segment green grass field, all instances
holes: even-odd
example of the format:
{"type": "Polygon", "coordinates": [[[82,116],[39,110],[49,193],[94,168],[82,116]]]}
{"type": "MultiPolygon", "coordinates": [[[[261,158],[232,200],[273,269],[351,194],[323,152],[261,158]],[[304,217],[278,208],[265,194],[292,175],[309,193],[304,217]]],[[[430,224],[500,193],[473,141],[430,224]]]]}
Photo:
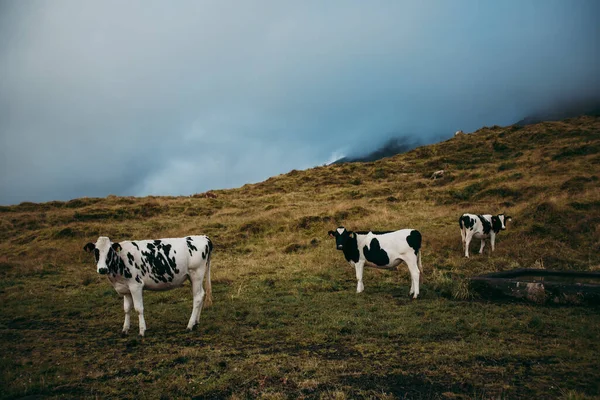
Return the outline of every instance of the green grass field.
{"type": "Polygon", "coordinates": [[[373,163],[343,164],[296,171],[237,189],[214,191],[217,197],[110,197],[0,207],[0,398],[206,398],[411,399],[468,398],[586,399],[600,397],[600,310],[593,307],[483,301],[469,289],[466,278],[482,273],[517,268],[600,270],[600,118],[584,117],[528,126],[491,127],[373,163]],[[212,264],[214,306],[203,310],[198,329],[189,333],[185,329],[193,305],[189,284],[170,292],[145,292],[146,338],[137,339],[137,318],[133,312],[130,336],[122,338],[123,303],[106,278],[97,274],[93,257],[81,250],[84,244],[106,234],[114,241],[182,236],[191,234],[209,234],[215,245],[212,264]],[[397,271],[365,270],[365,293],[356,294],[355,274],[326,233],[340,224],[355,230],[416,228],[423,234],[423,278],[419,300],[409,300],[410,277],[404,264],[397,271]],[[497,240],[496,252],[477,255],[478,241],[471,245],[471,259],[464,259],[457,220],[461,213],[509,213],[514,219],[497,240]],[[446,169],[444,179],[430,180],[432,171],[446,169]]]}

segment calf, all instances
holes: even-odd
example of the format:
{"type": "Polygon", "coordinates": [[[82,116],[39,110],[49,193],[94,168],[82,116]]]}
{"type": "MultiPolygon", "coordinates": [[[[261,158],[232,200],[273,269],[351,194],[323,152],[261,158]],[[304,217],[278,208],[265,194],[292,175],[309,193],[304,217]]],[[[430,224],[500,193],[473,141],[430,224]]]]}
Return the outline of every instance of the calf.
{"type": "Polygon", "coordinates": [[[459,130],[455,132],[454,136],[457,136],[462,135],[465,133],[461,130],[459,130]]]}
{"type": "Polygon", "coordinates": [[[412,229],[384,232],[355,232],[349,231],[340,226],[336,231],[329,231],[329,236],[336,238],[336,249],[342,251],[347,261],[356,269],[357,285],[357,293],[361,293],[364,289],[363,280],[363,272],[364,266],[386,269],[394,269],[403,261],[407,264],[411,275],[411,286],[409,294],[416,298],[419,293],[419,278],[422,268],[420,251],[422,238],[420,232],[412,229]]]}
{"type": "Polygon", "coordinates": [[[93,252],[97,263],[97,272],[106,275],[119,295],[124,297],[125,319],[122,332],[127,335],[130,325],[130,312],[133,305],[139,316],[139,335],[144,336],[146,326],[143,314],[143,289],[161,291],[180,287],[187,278],[191,281],[193,296],[193,311],[186,329],[191,330],[198,323],[204,300],[205,291],[202,284],[206,273],[206,306],[212,304],[212,295],[210,275],[210,259],[213,246],[208,236],[190,236],[183,238],[174,238],[154,240],[125,241],[113,244],[108,237],[99,237],[96,243],[89,243],[84,246],[84,250],[89,253],[93,252]]]}
{"type": "Polygon", "coordinates": [[[485,239],[489,238],[490,240],[492,253],[495,248],[495,239],[497,234],[502,230],[506,229],[506,222],[511,221],[511,217],[501,214],[494,216],[488,214],[484,215],[479,215],[464,213],[459,219],[459,224],[461,232],[462,241],[465,253],[465,257],[469,258],[469,245],[473,237],[481,240],[481,245],[479,253],[481,254],[485,245],[485,239]]]}

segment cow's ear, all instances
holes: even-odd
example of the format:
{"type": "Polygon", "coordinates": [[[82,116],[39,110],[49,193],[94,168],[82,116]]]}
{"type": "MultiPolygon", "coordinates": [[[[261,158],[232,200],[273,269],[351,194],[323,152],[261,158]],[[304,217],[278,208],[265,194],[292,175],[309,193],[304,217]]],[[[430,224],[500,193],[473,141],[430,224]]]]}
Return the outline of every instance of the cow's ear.
{"type": "Polygon", "coordinates": [[[91,243],[87,243],[83,248],[87,253],[91,253],[95,248],[95,246],[94,244],[90,242],[91,243]]]}
{"type": "Polygon", "coordinates": [[[334,231],[331,231],[331,229],[328,233],[329,236],[331,237],[335,237],[335,235],[334,231]]]}
{"type": "Polygon", "coordinates": [[[512,221],[512,217],[508,216],[506,217],[506,221],[512,221]]]}
{"type": "Polygon", "coordinates": [[[119,252],[123,249],[122,248],[119,243],[113,243],[112,246],[113,250],[117,251],[115,252],[119,252]]]}

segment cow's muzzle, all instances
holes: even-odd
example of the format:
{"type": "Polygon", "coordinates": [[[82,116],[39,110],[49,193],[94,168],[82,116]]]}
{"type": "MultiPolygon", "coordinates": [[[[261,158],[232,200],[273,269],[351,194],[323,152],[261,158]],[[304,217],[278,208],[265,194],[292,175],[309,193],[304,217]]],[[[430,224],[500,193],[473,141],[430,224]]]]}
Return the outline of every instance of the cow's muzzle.
{"type": "Polygon", "coordinates": [[[103,275],[108,273],[108,268],[99,268],[98,271],[99,274],[103,275]]]}
{"type": "Polygon", "coordinates": [[[343,250],[343,245],[337,245],[337,249],[339,250],[343,250]]]}

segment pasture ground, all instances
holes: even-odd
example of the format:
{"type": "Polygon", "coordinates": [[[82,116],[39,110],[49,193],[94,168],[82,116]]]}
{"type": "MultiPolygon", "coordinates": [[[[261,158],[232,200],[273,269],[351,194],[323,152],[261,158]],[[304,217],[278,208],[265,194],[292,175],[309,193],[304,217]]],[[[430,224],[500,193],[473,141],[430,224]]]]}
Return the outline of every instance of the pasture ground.
{"type": "Polygon", "coordinates": [[[82,198],[66,202],[28,203],[0,208],[0,398],[41,397],[72,398],[308,398],[327,399],[548,398],[583,399],[600,397],[600,310],[595,307],[487,301],[476,298],[464,279],[480,273],[517,268],[600,270],[600,118],[582,117],[524,127],[491,127],[374,163],[334,165],[289,173],[237,189],[214,191],[217,197],[82,198]],[[137,318],[132,314],[132,333],[124,338],[119,335],[123,320],[122,302],[105,278],[96,274],[93,258],[81,250],[84,244],[102,234],[118,240],[184,236],[190,234],[209,234],[215,244],[212,267],[214,306],[203,310],[198,330],[186,332],[192,299],[189,286],[168,292],[145,292],[146,339],[137,339],[137,318]],[[365,292],[357,296],[355,275],[326,233],[339,225],[356,230],[414,228],[422,232],[424,273],[420,299],[409,300],[409,275],[403,264],[398,271],[365,270],[365,292]],[[457,217],[464,211],[478,213],[507,212],[514,220],[499,236],[496,252],[477,255],[478,243],[472,244],[472,259],[463,258],[457,217]],[[444,179],[429,180],[432,171],[446,169],[444,179]]]}

